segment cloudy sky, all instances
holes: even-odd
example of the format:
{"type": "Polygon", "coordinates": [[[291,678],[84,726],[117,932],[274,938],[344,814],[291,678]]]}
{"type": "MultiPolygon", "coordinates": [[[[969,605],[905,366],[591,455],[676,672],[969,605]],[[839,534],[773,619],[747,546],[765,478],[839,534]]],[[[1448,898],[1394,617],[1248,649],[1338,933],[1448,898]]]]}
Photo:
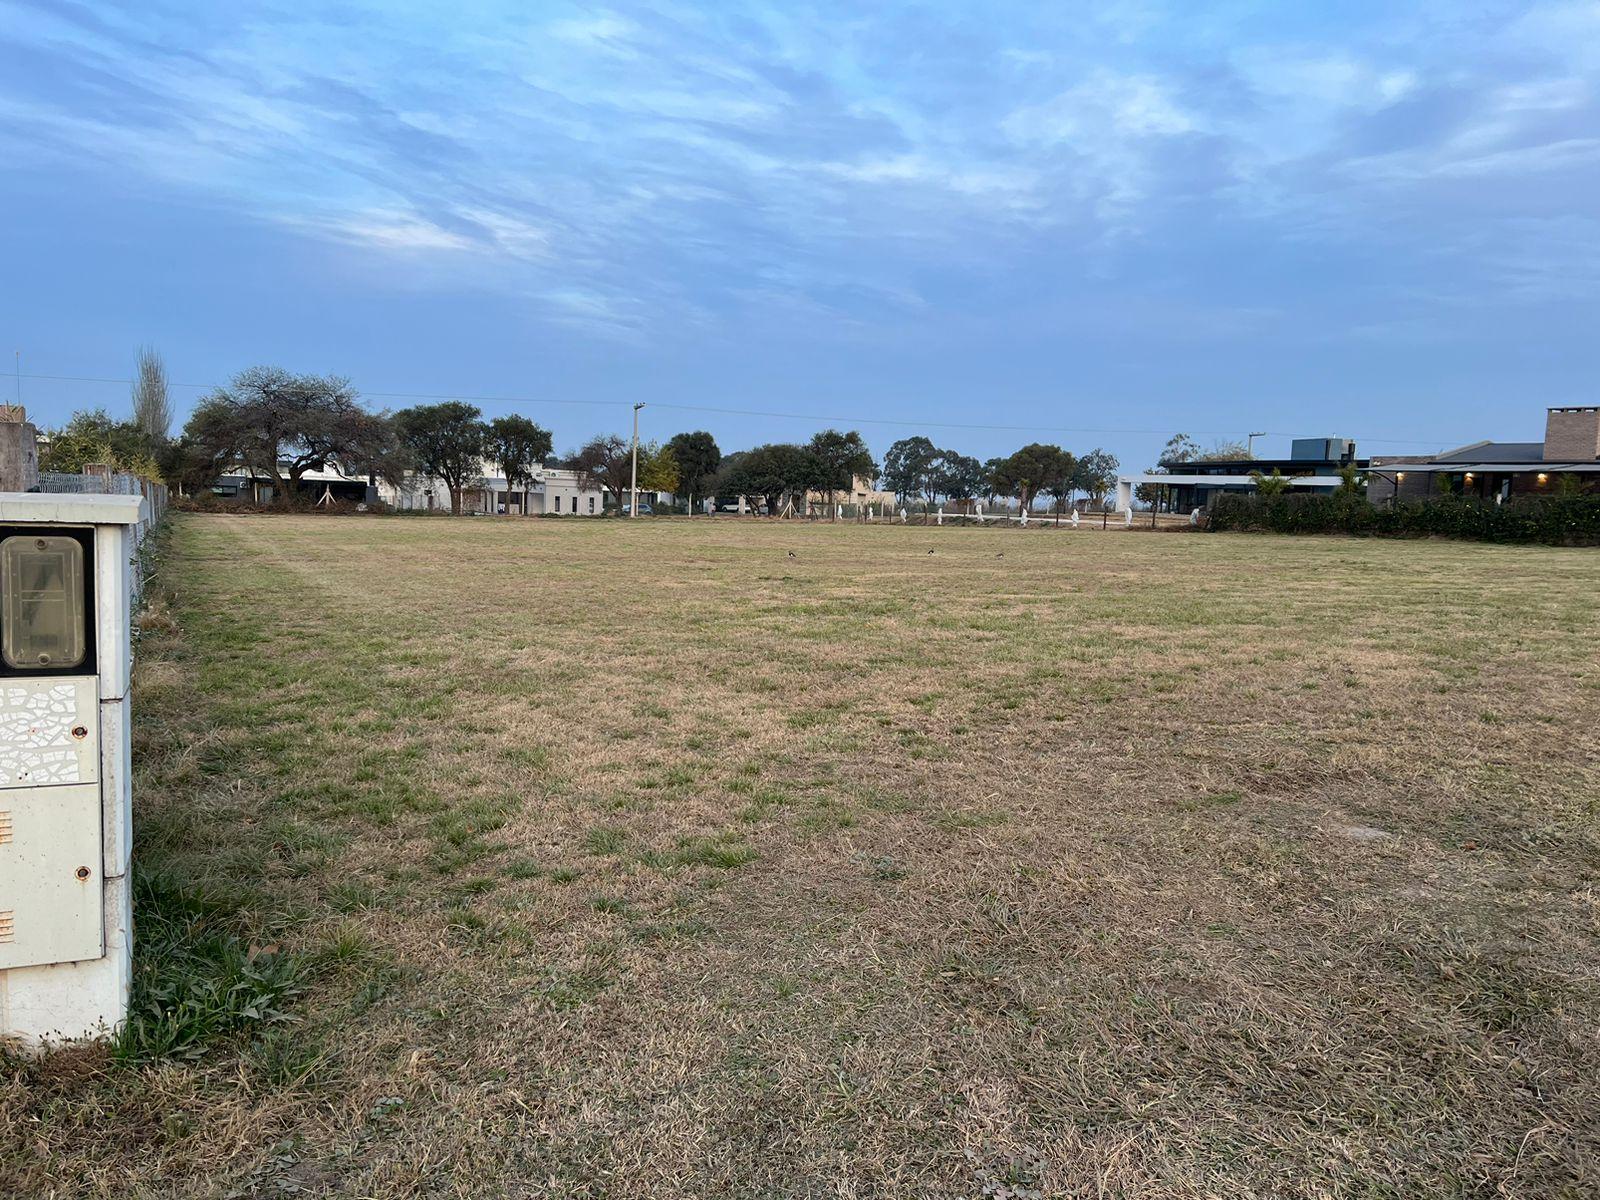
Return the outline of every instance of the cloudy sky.
{"type": "Polygon", "coordinates": [[[404,405],[400,392],[531,398],[554,403],[484,402],[486,412],[526,411],[556,430],[558,447],[626,424],[630,402],[643,400],[647,434],[708,427],[728,446],[806,435],[839,417],[858,423],[878,451],[922,421],[939,442],[986,456],[1040,436],[1080,450],[1099,443],[1143,467],[1168,432],[1354,435],[1371,451],[1435,448],[1480,437],[1538,438],[1546,404],[1596,400],[1600,352],[1600,3],[1418,3],[780,4],[346,3],[0,3],[0,336],[22,352],[23,400],[47,424],[88,403],[126,408],[126,387],[27,376],[126,377],[136,344],[155,343],[179,383],[209,384],[255,362],[347,375],[380,406],[404,405]],[[698,413],[667,404],[788,414],[698,413]]]}

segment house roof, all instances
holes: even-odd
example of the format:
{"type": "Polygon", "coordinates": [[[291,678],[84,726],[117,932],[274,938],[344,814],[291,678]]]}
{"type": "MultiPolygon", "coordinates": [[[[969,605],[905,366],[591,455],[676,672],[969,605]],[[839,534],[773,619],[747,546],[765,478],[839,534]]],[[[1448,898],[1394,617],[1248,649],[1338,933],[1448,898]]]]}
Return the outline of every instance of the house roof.
{"type": "Polygon", "coordinates": [[[1544,461],[1544,442],[1495,442],[1486,440],[1441,453],[1431,460],[1438,463],[1492,463],[1499,464],[1522,463],[1538,463],[1544,461]]]}
{"type": "MultiPolygon", "coordinates": [[[[1202,473],[1225,474],[1247,474],[1254,469],[1269,474],[1274,468],[1285,474],[1292,472],[1311,473],[1320,468],[1332,467],[1337,468],[1348,464],[1338,459],[1250,458],[1208,460],[1161,459],[1158,464],[1163,469],[1194,474],[1202,473]]],[[[1367,459],[1352,460],[1358,468],[1365,468],[1367,459]]]]}

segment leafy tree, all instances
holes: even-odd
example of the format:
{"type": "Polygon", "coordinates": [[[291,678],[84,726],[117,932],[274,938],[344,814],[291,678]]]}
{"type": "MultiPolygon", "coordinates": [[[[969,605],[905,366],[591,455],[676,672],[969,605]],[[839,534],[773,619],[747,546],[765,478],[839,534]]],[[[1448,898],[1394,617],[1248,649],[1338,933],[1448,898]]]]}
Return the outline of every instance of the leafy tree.
{"type": "Polygon", "coordinates": [[[520,489],[523,493],[522,512],[528,512],[528,494],[537,478],[539,467],[551,452],[553,443],[551,433],[520,413],[495,418],[487,425],[486,456],[499,465],[510,489],[520,489]]]}
{"type": "Polygon", "coordinates": [[[984,494],[984,490],[988,485],[988,477],[983,463],[978,459],[952,451],[943,451],[933,467],[929,485],[932,490],[953,500],[969,500],[984,494]]]}
{"type": "Polygon", "coordinates": [[[460,400],[404,409],[395,414],[394,421],[399,440],[416,468],[425,475],[442,479],[449,490],[452,514],[461,515],[463,489],[478,480],[482,461],[488,451],[489,433],[478,408],[460,400]]]}
{"type": "Polygon", "coordinates": [[[692,513],[696,497],[702,498],[710,492],[724,457],[710,432],[697,431],[676,434],[667,444],[679,471],[679,485],[686,494],[692,513]]]}
{"type": "Polygon", "coordinates": [[[1023,510],[1028,509],[1037,493],[1058,486],[1066,486],[1061,481],[1070,480],[1071,468],[1070,458],[1059,446],[1037,443],[1030,443],[999,462],[995,468],[993,482],[1000,493],[1017,496],[1023,510]]]}
{"type": "Polygon", "coordinates": [[[769,513],[778,513],[785,496],[797,496],[803,499],[805,492],[813,486],[818,473],[810,448],[788,443],[764,444],[729,456],[718,483],[718,493],[730,495],[760,496],[765,502],[769,513]]]}
{"type": "Polygon", "coordinates": [[[163,360],[154,347],[140,347],[136,355],[135,379],[132,390],[133,423],[150,439],[151,443],[158,446],[168,440],[171,422],[171,416],[166,373],[163,360]]]}
{"type": "Polygon", "coordinates": [[[387,417],[368,412],[358,404],[357,394],[346,379],[333,376],[295,375],[274,367],[255,367],[238,374],[228,386],[217,389],[199,403],[184,432],[197,456],[218,463],[236,462],[272,479],[279,503],[292,503],[305,473],[333,462],[348,473],[365,473],[393,459],[394,433],[387,417]]]}
{"type": "Polygon", "coordinates": [[[1188,461],[1205,462],[1234,461],[1251,458],[1252,456],[1245,442],[1220,440],[1213,443],[1211,447],[1192,456],[1188,461]]]}
{"type": "MultiPolygon", "coordinates": [[[[1177,433],[1166,442],[1158,460],[1158,465],[1146,473],[1165,474],[1168,466],[1195,462],[1216,461],[1248,457],[1248,451],[1242,443],[1214,443],[1211,449],[1203,450],[1191,436],[1185,433],[1177,433]]],[[[1138,500],[1153,507],[1160,505],[1165,488],[1164,484],[1146,483],[1135,487],[1135,495],[1138,500]]]]}
{"type": "Polygon", "coordinates": [[[919,435],[898,440],[889,447],[884,460],[883,471],[884,486],[904,502],[912,497],[929,498],[932,492],[932,481],[939,462],[945,452],[940,450],[927,438],[919,435]]]}
{"type": "Polygon", "coordinates": [[[1070,453],[1058,447],[1050,447],[1056,452],[1047,462],[1048,470],[1045,478],[1041,484],[1041,490],[1055,498],[1057,515],[1061,513],[1065,504],[1077,487],[1078,460],[1070,453]]]}
{"type": "Polygon", "coordinates": [[[1007,457],[994,457],[984,461],[982,468],[982,492],[992,505],[1001,495],[1009,494],[1001,482],[1004,474],[1007,457]]]}
{"type": "Polygon", "coordinates": [[[569,461],[570,468],[576,470],[587,486],[603,488],[610,496],[614,505],[619,507],[624,504],[630,485],[632,466],[632,445],[630,440],[614,434],[595,437],[578,450],[569,461]]]}
{"type": "Polygon", "coordinates": [[[638,450],[638,486],[640,490],[676,494],[681,484],[681,470],[671,446],[652,442],[640,444],[638,450]]]}
{"type": "Polygon", "coordinates": [[[1198,461],[1202,452],[1197,442],[1186,433],[1176,433],[1166,442],[1158,459],[1159,463],[1181,463],[1198,461]]]}
{"type": "Polygon", "coordinates": [[[164,448],[135,422],[116,422],[102,409],[76,412],[63,427],[50,433],[48,443],[40,454],[39,469],[52,472],[81,473],[91,464],[109,464],[116,470],[158,481],[166,475],[159,460],[164,448]]]}
{"type": "Polygon", "coordinates": [[[847,433],[829,429],[815,434],[806,447],[812,460],[813,476],[808,482],[809,487],[827,493],[831,516],[837,491],[849,491],[857,477],[876,478],[877,466],[859,433],[853,430],[847,433]]]}
{"type": "Polygon", "coordinates": [[[1111,490],[1115,486],[1119,463],[1115,456],[1098,447],[1078,458],[1075,476],[1076,487],[1086,493],[1094,507],[1100,507],[1111,490]]]}

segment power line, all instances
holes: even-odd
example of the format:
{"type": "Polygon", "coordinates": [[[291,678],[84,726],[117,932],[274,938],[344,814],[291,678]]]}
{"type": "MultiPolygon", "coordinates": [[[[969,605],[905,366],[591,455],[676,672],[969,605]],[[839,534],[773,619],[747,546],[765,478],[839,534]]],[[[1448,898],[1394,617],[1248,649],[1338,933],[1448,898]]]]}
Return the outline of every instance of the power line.
{"type": "MultiPolygon", "coordinates": [[[[1042,433],[1105,436],[1171,436],[1169,429],[1129,429],[969,423],[817,414],[650,401],[650,407],[678,411],[843,424],[960,430],[978,432],[1042,433]]],[[[562,405],[627,409],[632,402],[519,396],[362,390],[361,395],[382,399],[446,401],[453,400],[487,404],[534,405],[562,405]]],[[[130,385],[134,380],[97,377],[33,374],[22,374],[20,378],[43,381],[130,385]]],[[[1438,438],[1363,438],[1363,442],[1412,446],[1437,444],[1438,438]]],[[[1207,437],[1234,437],[1237,431],[1195,429],[1192,433],[1207,437]]],[[[220,385],[176,382],[168,386],[210,391],[220,385]]],[[[1291,438],[1320,435],[1269,431],[1257,435],[1291,438]]]]}

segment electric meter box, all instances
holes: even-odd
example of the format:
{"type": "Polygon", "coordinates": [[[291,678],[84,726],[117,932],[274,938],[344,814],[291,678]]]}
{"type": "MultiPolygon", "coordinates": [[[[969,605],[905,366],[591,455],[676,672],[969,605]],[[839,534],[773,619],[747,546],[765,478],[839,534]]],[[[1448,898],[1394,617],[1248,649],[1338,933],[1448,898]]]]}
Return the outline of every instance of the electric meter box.
{"type": "Polygon", "coordinates": [[[0,494],[0,1037],[28,1045],[110,1034],[125,1018],[131,967],[129,689],[135,536],[149,512],[141,496],[0,494]]]}

